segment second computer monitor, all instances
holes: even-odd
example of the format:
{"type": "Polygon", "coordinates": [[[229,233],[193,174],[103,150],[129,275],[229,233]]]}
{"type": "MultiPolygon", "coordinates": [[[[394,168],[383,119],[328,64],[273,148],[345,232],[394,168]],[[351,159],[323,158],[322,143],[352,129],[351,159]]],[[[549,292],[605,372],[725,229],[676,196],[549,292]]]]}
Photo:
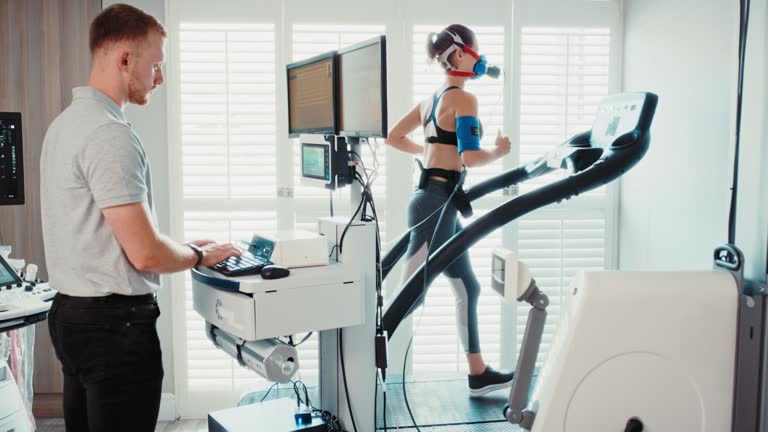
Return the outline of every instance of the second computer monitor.
{"type": "Polygon", "coordinates": [[[289,137],[297,137],[301,134],[338,134],[338,107],[336,67],[336,52],[332,51],[306,60],[286,65],[288,94],[289,137]]]}
{"type": "Polygon", "coordinates": [[[351,137],[386,137],[387,131],[387,92],[386,69],[386,38],[382,35],[340,50],[338,54],[340,106],[340,135],[351,137]]]}

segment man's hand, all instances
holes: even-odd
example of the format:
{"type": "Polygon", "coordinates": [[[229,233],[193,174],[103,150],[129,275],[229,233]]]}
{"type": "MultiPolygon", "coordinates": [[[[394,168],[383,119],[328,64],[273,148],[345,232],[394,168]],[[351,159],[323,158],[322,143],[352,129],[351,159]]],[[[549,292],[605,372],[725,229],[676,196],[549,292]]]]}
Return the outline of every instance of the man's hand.
{"type": "Polygon", "coordinates": [[[223,243],[217,243],[204,240],[200,240],[195,242],[189,242],[199,246],[203,249],[204,253],[203,259],[200,265],[203,267],[208,267],[218,263],[232,256],[241,256],[241,250],[231,242],[223,243]],[[203,244],[199,244],[199,242],[207,242],[203,244]]]}

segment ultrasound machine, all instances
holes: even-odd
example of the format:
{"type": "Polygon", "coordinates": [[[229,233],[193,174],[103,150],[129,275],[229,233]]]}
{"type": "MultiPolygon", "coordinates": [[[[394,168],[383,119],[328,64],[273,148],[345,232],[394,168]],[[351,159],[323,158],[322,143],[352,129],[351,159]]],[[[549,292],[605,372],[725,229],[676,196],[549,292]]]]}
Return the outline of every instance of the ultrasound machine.
{"type": "MultiPolygon", "coordinates": [[[[8,331],[23,328],[46,319],[51,306],[51,302],[56,293],[47,283],[37,278],[37,265],[28,264],[22,277],[12,265],[13,261],[0,254],[0,339],[8,331]]],[[[23,157],[21,113],[0,113],[0,205],[24,205],[23,157]]],[[[30,422],[17,384],[5,359],[0,354],[0,432],[27,432],[31,430],[30,422]]]]}

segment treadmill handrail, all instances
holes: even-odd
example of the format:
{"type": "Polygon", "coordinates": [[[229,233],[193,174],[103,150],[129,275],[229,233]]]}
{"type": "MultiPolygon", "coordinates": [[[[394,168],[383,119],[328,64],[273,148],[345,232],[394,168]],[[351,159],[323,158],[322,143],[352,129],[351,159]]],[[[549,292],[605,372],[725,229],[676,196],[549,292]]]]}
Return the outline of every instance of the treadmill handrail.
{"type": "MultiPolygon", "coordinates": [[[[612,145],[605,149],[603,155],[587,169],[512,199],[485,214],[454,235],[432,254],[428,258],[409,278],[402,290],[409,291],[425,283],[425,266],[428,267],[426,284],[428,285],[455,260],[491,232],[522,216],[540,208],[589,191],[606,184],[619,177],[635,165],[647,151],[650,140],[650,133],[647,129],[643,131],[635,129],[617,138],[612,145]]],[[[383,322],[390,339],[400,322],[392,322],[385,310],[383,322]]]]}
{"type": "MultiPolygon", "coordinates": [[[[471,202],[497,191],[547,174],[557,170],[548,166],[546,156],[542,156],[532,161],[485,180],[470,188],[466,193],[466,198],[471,202]]],[[[389,249],[382,260],[382,280],[386,279],[390,272],[405,253],[410,238],[410,230],[406,230],[394,243],[389,249]]],[[[567,148],[579,149],[590,148],[589,142],[590,130],[575,135],[554,149],[567,148]]]]}
{"type": "MultiPolygon", "coordinates": [[[[471,202],[490,193],[546,174],[556,169],[548,166],[545,155],[527,164],[510,170],[482,182],[476,185],[466,192],[467,199],[471,202]]],[[[604,148],[618,150],[646,136],[645,148],[634,163],[620,171],[617,177],[621,175],[643,157],[648,145],[650,133],[650,128],[658,100],[658,96],[648,91],[645,95],[644,104],[635,129],[615,139],[611,145],[604,148]]],[[[382,261],[382,280],[384,280],[397,263],[405,254],[409,241],[410,229],[399,237],[386,253],[382,261]]],[[[551,151],[547,155],[565,147],[576,149],[595,150],[599,148],[591,146],[592,129],[575,135],[551,151]]],[[[581,168],[573,164],[573,159],[567,158],[565,162],[566,166],[560,167],[573,172],[581,168]]],[[[588,169],[602,160],[607,156],[603,154],[595,160],[587,159],[589,165],[588,169]]],[[[619,98],[624,95],[613,95],[606,99],[619,98]]]]}

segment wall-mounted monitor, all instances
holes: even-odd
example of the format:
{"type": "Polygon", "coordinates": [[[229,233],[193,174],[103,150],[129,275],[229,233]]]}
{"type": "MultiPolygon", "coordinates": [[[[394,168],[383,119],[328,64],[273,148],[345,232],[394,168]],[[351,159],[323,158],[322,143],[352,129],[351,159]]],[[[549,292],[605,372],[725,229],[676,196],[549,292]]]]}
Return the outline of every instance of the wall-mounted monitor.
{"type": "Polygon", "coordinates": [[[382,35],[345,48],[338,51],[340,116],[340,135],[351,137],[386,137],[388,128],[387,119],[386,37],[382,35]]]}
{"type": "Polygon", "coordinates": [[[23,151],[21,114],[17,112],[0,112],[0,205],[20,205],[25,203],[24,188],[23,151]]]}
{"type": "Polygon", "coordinates": [[[309,59],[286,65],[287,80],[289,137],[297,137],[301,134],[338,134],[338,103],[337,54],[335,50],[309,59]]]}

